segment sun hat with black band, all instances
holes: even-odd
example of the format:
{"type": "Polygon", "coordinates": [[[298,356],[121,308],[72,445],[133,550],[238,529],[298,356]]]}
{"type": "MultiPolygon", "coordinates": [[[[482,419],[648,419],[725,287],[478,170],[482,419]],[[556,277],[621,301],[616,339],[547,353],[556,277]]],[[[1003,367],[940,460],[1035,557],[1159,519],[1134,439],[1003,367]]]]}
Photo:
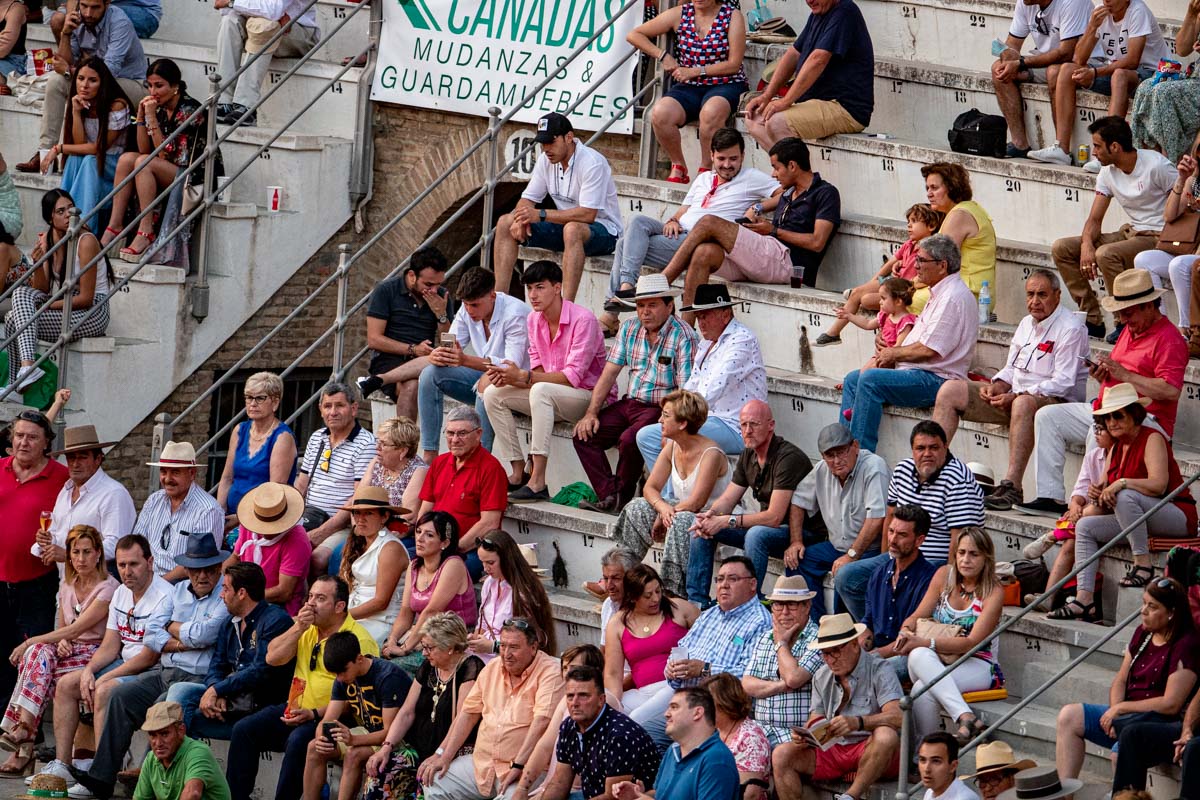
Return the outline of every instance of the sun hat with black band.
{"type": "Polygon", "coordinates": [[[822,650],[834,648],[858,639],[867,629],[864,624],[854,622],[852,617],[849,613],[823,615],[818,626],[818,636],[814,643],[810,645],[810,650],[822,650]]]}
{"type": "Polygon", "coordinates": [[[400,506],[395,506],[390,503],[390,498],[386,489],[379,486],[359,486],[348,504],[342,507],[341,510],[353,511],[376,510],[387,513],[396,514],[408,514],[409,510],[400,506]]]}
{"type": "Polygon", "coordinates": [[[660,273],[653,273],[639,277],[636,288],[630,296],[619,296],[615,298],[628,307],[636,307],[637,300],[658,298],[669,299],[679,297],[682,293],[681,289],[672,287],[667,279],[660,273]]]}
{"type": "Polygon", "coordinates": [[[1017,772],[1036,767],[1036,763],[1028,758],[1017,761],[1011,746],[1003,741],[994,741],[979,746],[976,750],[976,773],[964,778],[972,779],[1002,771],[1010,770],[1017,772]]]}
{"type": "Polygon", "coordinates": [[[1133,306],[1152,302],[1164,294],[1165,290],[1154,286],[1150,271],[1143,269],[1129,269],[1121,273],[1114,279],[1110,294],[1101,300],[1101,304],[1106,310],[1113,312],[1133,306]]]}
{"type": "Polygon", "coordinates": [[[692,305],[682,307],[681,312],[686,313],[710,310],[741,305],[744,301],[735,301],[731,299],[727,285],[722,284],[704,284],[697,287],[692,305]]]}
{"type": "Polygon", "coordinates": [[[237,514],[239,523],[249,531],[262,535],[269,536],[289,531],[298,523],[304,512],[304,500],[300,492],[291,486],[273,482],[267,482],[260,485],[246,494],[238,503],[237,514]]]}
{"type": "Polygon", "coordinates": [[[1084,784],[1081,780],[1069,778],[1060,780],[1056,767],[1048,766],[1027,769],[1017,773],[1014,780],[1014,788],[1002,792],[997,796],[997,800],[1055,800],[1069,796],[1079,791],[1084,784]]]}

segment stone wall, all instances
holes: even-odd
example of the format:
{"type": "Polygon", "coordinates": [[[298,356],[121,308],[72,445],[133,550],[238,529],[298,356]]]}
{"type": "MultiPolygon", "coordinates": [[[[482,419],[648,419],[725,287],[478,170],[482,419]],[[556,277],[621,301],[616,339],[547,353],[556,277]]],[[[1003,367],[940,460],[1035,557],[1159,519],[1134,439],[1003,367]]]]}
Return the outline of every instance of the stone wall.
{"type": "MultiPolygon", "coordinates": [[[[487,120],[413,108],[379,105],[375,115],[374,195],[362,212],[363,232],[356,232],[353,219],[304,264],[260,312],[234,334],[199,370],[182,383],[107,456],[106,469],[129,488],[140,505],[147,492],[152,471],[144,465],[150,452],[155,417],[162,413],[177,415],[240,358],[338,267],[338,245],[344,242],[356,249],[379,231],[487,129],[487,120]]],[[[421,203],[352,268],[349,304],[363,296],[486,181],[488,147],[483,148],[421,203]]],[[[287,329],[245,365],[247,369],[281,371],[334,322],[336,315],[336,286],[332,286],[287,329]]],[[[453,262],[479,239],[483,204],[478,203],[438,241],[453,262]]],[[[618,174],[634,174],[637,166],[637,141],[631,136],[606,135],[599,145],[618,174]]],[[[208,402],[180,424],[174,438],[199,444],[207,439],[210,422],[208,402]]],[[[364,345],[366,317],[361,310],[348,325],[345,353],[348,359],[364,345]]],[[[332,358],[332,339],[306,360],[301,366],[329,370],[332,358]]],[[[498,189],[495,207],[500,214],[516,201],[520,184],[498,189]]],[[[511,125],[502,130],[502,144],[515,131],[532,131],[532,125],[511,125]]],[[[370,410],[363,405],[362,414],[365,421],[370,410]]]]}

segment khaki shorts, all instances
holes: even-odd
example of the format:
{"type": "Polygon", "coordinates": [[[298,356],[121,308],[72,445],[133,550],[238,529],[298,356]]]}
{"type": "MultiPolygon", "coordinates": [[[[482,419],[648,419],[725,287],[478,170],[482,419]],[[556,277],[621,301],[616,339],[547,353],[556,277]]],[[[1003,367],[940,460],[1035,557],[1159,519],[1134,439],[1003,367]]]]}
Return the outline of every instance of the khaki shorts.
{"type": "MultiPolygon", "coordinates": [[[[1008,425],[1011,420],[1011,412],[995,408],[981,396],[981,389],[988,385],[980,381],[968,381],[968,401],[966,409],[962,415],[962,420],[990,424],[1008,425]]],[[[1036,396],[1037,408],[1064,402],[1059,398],[1036,396]]]]}
{"type": "Polygon", "coordinates": [[[733,249],[726,256],[716,275],[728,281],[739,281],[766,284],[785,284],[790,282],[792,267],[790,252],[787,246],[774,236],[762,235],[738,225],[738,232],[733,249]]]}
{"type": "Polygon", "coordinates": [[[782,112],[789,127],[795,135],[803,139],[818,139],[836,134],[861,132],[865,126],[860,123],[837,101],[809,100],[795,104],[782,112]]]}

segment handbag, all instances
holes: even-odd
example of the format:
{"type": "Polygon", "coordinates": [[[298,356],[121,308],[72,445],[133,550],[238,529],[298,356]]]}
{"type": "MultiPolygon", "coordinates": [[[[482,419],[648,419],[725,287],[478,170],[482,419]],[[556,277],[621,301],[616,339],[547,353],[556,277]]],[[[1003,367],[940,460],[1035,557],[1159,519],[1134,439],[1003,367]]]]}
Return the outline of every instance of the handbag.
{"type": "Polygon", "coordinates": [[[1166,223],[1157,240],[1156,249],[1160,250],[1175,256],[1194,254],[1200,246],[1200,211],[1187,210],[1174,221],[1166,223]]]}
{"type": "Polygon", "coordinates": [[[992,157],[1004,157],[1006,151],[1007,133],[1007,122],[1003,116],[981,113],[978,109],[972,108],[956,117],[947,136],[950,147],[953,152],[992,157]]]}
{"type": "MultiPolygon", "coordinates": [[[[919,618],[916,622],[916,635],[919,637],[933,639],[945,637],[956,638],[962,636],[963,630],[960,626],[937,622],[930,618],[919,618]]],[[[942,663],[949,665],[957,661],[961,654],[938,653],[937,654],[942,663]]]]}

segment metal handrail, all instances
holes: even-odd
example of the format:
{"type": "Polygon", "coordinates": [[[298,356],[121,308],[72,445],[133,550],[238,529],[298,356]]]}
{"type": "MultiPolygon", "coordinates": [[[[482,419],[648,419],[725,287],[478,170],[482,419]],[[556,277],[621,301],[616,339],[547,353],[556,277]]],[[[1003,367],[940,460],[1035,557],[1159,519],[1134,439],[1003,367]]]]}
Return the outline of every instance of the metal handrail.
{"type": "MultiPolygon", "coordinates": [[[[903,717],[900,750],[902,761],[907,758],[911,745],[911,716],[913,702],[930,690],[933,686],[953,673],[957,667],[975,655],[1026,616],[1035,611],[1040,604],[1053,596],[1086,567],[1099,562],[1100,558],[1119,543],[1123,543],[1133,529],[1149,520],[1153,515],[1170,503],[1200,478],[1200,470],[1173,490],[1165,495],[1086,559],[1075,564],[1071,570],[1054,584],[1048,587],[1028,605],[1022,608],[1013,616],[1005,620],[984,640],[970,648],[919,689],[902,697],[900,703],[903,717]]],[[[899,772],[896,800],[908,800],[908,770],[902,767],[899,772]]],[[[982,740],[982,735],[972,741],[959,752],[965,752],[982,740]]],[[[1043,690],[1056,681],[1059,676],[1055,676],[1039,689],[1043,690]]]]}

